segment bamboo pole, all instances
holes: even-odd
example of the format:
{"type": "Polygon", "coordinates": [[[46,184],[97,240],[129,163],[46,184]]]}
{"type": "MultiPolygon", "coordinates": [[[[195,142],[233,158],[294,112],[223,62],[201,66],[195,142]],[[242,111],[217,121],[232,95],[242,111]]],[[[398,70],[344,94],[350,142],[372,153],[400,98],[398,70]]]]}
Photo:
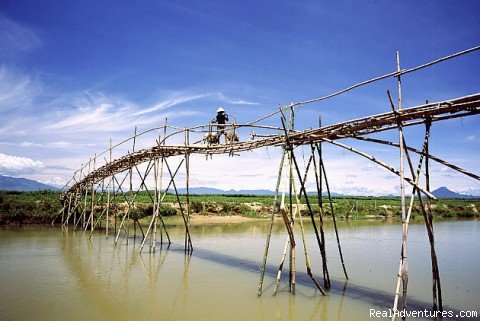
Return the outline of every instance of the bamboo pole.
{"type": "MultiPolygon", "coordinates": [[[[113,178],[111,175],[109,178],[109,185],[108,183],[109,188],[107,188],[107,200],[106,223],[106,231],[105,235],[107,239],[108,238],[109,230],[109,220],[110,200],[110,189],[112,188],[111,184],[112,185],[113,178]]],[[[109,161],[111,164],[112,160],[112,141],[110,137],[109,144],[109,161]]]]}
{"type": "MultiPolygon", "coordinates": [[[[393,311],[397,310],[399,296],[400,294],[400,287],[402,283],[403,257],[403,246],[402,244],[401,256],[399,266],[397,282],[395,293],[394,303],[393,307],[393,311]]],[[[420,178],[421,168],[423,161],[424,157],[424,153],[422,153],[418,163],[417,170],[415,174],[414,172],[413,165],[407,151],[406,153],[407,157],[409,161],[410,168],[415,181],[418,184],[420,178]]],[[[407,234],[408,232],[408,224],[410,220],[411,214],[413,210],[415,195],[417,192],[421,203],[421,196],[417,188],[413,186],[412,194],[410,198],[410,202],[409,209],[407,213],[406,224],[407,222],[407,234]]],[[[429,133],[428,129],[425,134],[424,144],[423,151],[427,151],[429,133]]],[[[393,321],[395,320],[395,314],[392,318],[393,321]]]]}
{"type": "MultiPolygon", "coordinates": [[[[405,184],[404,161],[405,148],[404,139],[401,121],[397,118],[397,126],[399,135],[400,155],[400,181],[401,203],[402,227],[402,240],[401,261],[399,269],[402,281],[402,308],[407,310],[408,271],[408,252],[407,248],[408,232],[408,224],[405,200],[405,184]]],[[[397,105],[399,112],[402,108],[402,92],[401,79],[400,74],[397,77],[398,100],[397,105]]],[[[400,72],[400,60],[399,53],[397,50],[396,55],[396,61],[397,71],[400,72]]],[[[393,111],[395,112],[394,105],[389,91],[387,91],[393,111]]],[[[397,310],[394,302],[394,312],[397,310]]],[[[395,320],[395,315],[391,319],[395,320]]]]}
{"type": "MultiPolygon", "coordinates": [[[[450,163],[434,155],[428,154],[428,159],[431,159],[454,170],[459,172],[472,178],[476,180],[480,180],[480,176],[470,172],[456,165],[450,163]]],[[[359,140],[387,145],[396,147],[400,147],[400,145],[396,143],[389,141],[378,139],[368,137],[356,136],[351,137],[344,137],[347,138],[353,138],[359,140]]],[[[415,148],[409,146],[405,146],[405,149],[413,152],[420,155],[427,156],[427,153],[415,148]]],[[[428,119],[425,123],[425,126],[427,126],[428,119]]],[[[430,192],[429,188],[425,189],[430,192]]],[[[429,122],[431,123],[431,119],[429,122]]]]}
{"type": "Polygon", "coordinates": [[[190,154],[188,151],[188,147],[190,144],[190,137],[189,130],[187,127],[185,130],[185,141],[186,151],[185,156],[186,162],[185,160],[186,176],[186,190],[187,210],[187,222],[189,222],[191,213],[190,198],[189,188],[190,184],[190,154]]]}
{"type": "MultiPolygon", "coordinates": [[[[326,294],[316,280],[312,273],[312,267],[310,259],[308,252],[308,245],[306,240],[306,236],[300,208],[301,204],[299,196],[302,193],[297,193],[296,184],[293,185],[294,191],[296,204],[294,217],[298,215],[300,226],[305,259],[306,269],[307,274],[310,278],[314,284],[317,289],[324,295],[326,294]]],[[[328,278],[328,288],[330,285],[330,281],[328,278]]],[[[324,261],[326,264],[326,256],[324,261]]],[[[328,269],[327,272],[328,274],[328,269]]]]}
{"type": "Polygon", "coordinates": [[[127,227],[124,226],[125,221],[129,216],[129,212],[130,212],[133,206],[134,205],[132,205],[142,186],[146,186],[145,181],[150,171],[153,167],[153,165],[151,166],[152,161],[150,160],[149,165],[148,163],[147,168],[144,176],[142,178],[140,174],[141,181],[139,189],[133,194],[133,192],[129,193],[131,194],[129,198],[126,197],[124,192],[122,188],[123,183],[130,175],[128,172],[127,174],[122,182],[120,184],[118,181],[115,176],[114,178],[117,182],[118,186],[118,190],[122,191],[122,195],[125,200],[127,204],[127,212],[123,215],[115,240],[115,245],[117,245],[120,234],[122,227],[124,228],[127,236],[127,242],[128,240],[128,231],[127,227]]]}
{"type": "Polygon", "coordinates": [[[279,266],[277,273],[274,290],[273,293],[274,297],[277,294],[279,285],[280,284],[281,276],[282,271],[284,263],[286,258],[287,252],[287,250],[290,244],[291,240],[290,236],[289,234],[286,238],[284,249],[282,253],[282,254],[279,266]]]}
{"type": "MultiPolygon", "coordinates": [[[[140,248],[140,252],[141,252],[146,241],[146,237],[149,235],[150,231],[154,225],[155,219],[157,218],[153,217],[152,218],[152,219],[146,233],[144,234],[146,235],[144,239],[140,248]]],[[[157,208],[160,206],[170,187],[173,182],[173,180],[171,177],[169,184],[168,184],[166,189],[161,198],[158,202],[157,204],[158,204],[157,208]]],[[[161,216],[157,211],[155,215],[159,218],[162,224],[167,236],[169,244],[171,243],[170,240],[169,236],[164,223],[161,216]]],[[[173,174],[173,178],[174,178],[183,164],[184,159],[182,159],[178,166],[173,174]]]]}
{"type": "MultiPolygon", "coordinates": [[[[132,196],[133,190],[133,169],[134,168],[130,167],[129,172],[129,193],[131,200],[130,202],[127,202],[128,206],[127,214],[126,229],[126,245],[130,244],[129,243],[130,227],[130,214],[131,210],[135,207],[133,195],[132,196]]],[[[135,149],[137,133],[137,126],[135,126],[134,129],[134,133],[132,145],[132,154],[136,153],[135,152],[135,149]]],[[[141,189],[142,185],[140,185],[141,189]]],[[[133,224],[135,225],[135,221],[133,224]]]]}
{"type": "MultiPolygon", "coordinates": [[[[302,179],[302,175],[301,175],[299,167],[294,154],[293,152],[290,154],[293,161],[294,168],[295,168],[300,185],[301,185],[300,194],[303,192],[303,193],[305,200],[311,219],[312,223],[318,243],[319,243],[320,246],[320,242],[318,230],[315,221],[313,217],[313,213],[309,200],[304,182],[302,179]]],[[[285,125],[285,118],[282,111],[282,114],[281,121],[284,128],[286,148],[288,150],[292,150],[292,146],[290,142],[289,135],[288,131],[285,125]]]]}
{"type": "Polygon", "coordinates": [[[115,185],[116,178],[115,173],[114,175],[112,170],[112,176],[111,174],[112,182],[112,193],[113,191],[112,201],[114,210],[113,215],[114,213],[114,235],[116,235],[117,231],[117,214],[118,209],[116,203],[117,191],[115,185]]]}
{"type": "MultiPolygon", "coordinates": [[[[168,244],[171,245],[171,241],[167,230],[160,212],[160,207],[163,201],[163,198],[161,201],[157,202],[157,213],[155,217],[155,223],[154,227],[155,231],[158,223],[159,218],[163,229],[160,230],[160,239],[162,246],[163,244],[163,231],[165,231],[166,236],[168,240],[168,244]]],[[[160,161],[159,186],[159,190],[161,193],[162,188],[163,180],[164,157],[162,157],[160,161]]],[[[162,143],[164,147],[166,144],[167,132],[168,124],[168,120],[169,119],[165,118],[165,122],[163,128],[163,138],[162,143]]],[[[157,142],[157,146],[160,147],[160,138],[159,136],[159,141],[157,142]]],[[[168,185],[164,195],[164,198],[169,187],[168,185]]]]}
{"type": "MultiPolygon", "coordinates": [[[[173,182],[173,178],[176,178],[174,177],[177,175],[178,171],[183,164],[184,159],[182,159],[178,165],[177,168],[173,174],[173,177],[170,178],[170,182],[168,183],[167,187],[163,193],[163,194],[158,204],[161,204],[170,187],[173,182]]],[[[144,245],[145,245],[146,239],[150,233],[150,231],[152,228],[154,224],[154,219],[156,218],[152,218],[149,225],[141,246],[140,247],[140,251],[141,253],[144,245]]],[[[168,235],[167,229],[166,229],[162,219],[158,212],[157,211],[156,215],[159,216],[160,220],[162,223],[168,239],[168,243],[170,244],[170,238],[168,235]]]]}
{"type": "MultiPolygon", "coordinates": [[[[162,190],[162,179],[160,173],[158,172],[163,170],[159,167],[159,163],[158,158],[156,158],[154,164],[155,194],[155,198],[153,204],[153,215],[152,219],[153,223],[153,232],[152,237],[150,241],[150,252],[155,252],[155,246],[157,230],[157,219],[160,212],[160,200],[159,195],[162,190]]],[[[163,159],[162,162],[163,165],[163,159]]],[[[145,236],[144,239],[145,241],[145,236]]]]}
{"type": "MultiPolygon", "coordinates": [[[[274,289],[274,295],[277,293],[283,267],[289,245],[291,246],[291,242],[295,244],[294,234],[293,236],[292,226],[286,212],[285,200],[286,200],[287,185],[290,181],[286,178],[289,177],[289,161],[288,157],[289,153],[286,147],[284,150],[286,160],[283,164],[282,172],[281,172],[283,180],[282,194],[279,211],[284,222],[287,232],[287,237],[277,273],[276,281],[276,285],[274,289]]],[[[290,288],[290,282],[289,284],[289,290],[290,288]]]]}
{"type": "Polygon", "coordinates": [[[270,223],[268,231],[267,236],[264,252],[263,260],[261,268],[260,279],[258,288],[257,295],[260,296],[262,292],[263,283],[266,270],[266,266],[269,249],[272,232],[277,205],[277,201],[278,197],[280,182],[281,184],[281,179],[282,171],[286,154],[285,149],[283,149],[282,157],[281,160],[278,172],[274,198],[270,220],[270,223]]]}
{"type": "MultiPolygon", "coordinates": [[[[190,207],[189,186],[189,152],[188,148],[189,144],[189,137],[188,130],[189,129],[185,128],[184,136],[185,152],[185,161],[186,191],[186,221],[188,225],[190,218],[190,207]]],[[[188,242],[187,238],[187,234],[185,234],[185,245],[186,247],[188,242]]],[[[225,138],[226,140],[226,135],[225,138]]]]}
{"type": "MultiPolygon", "coordinates": [[[[296,242],[290,242],[289,260],[289,288],[291,293],[295,295],[296,271],[295,263],[296,255],[295,251],[296,247],[296,242]]],[[[293,207],[293,186],[294,182],[292,164],[292,151],[289,151],[290,156],[289,159],[289,214],[290,228],[289,232],[292,236],[293,241],[293,228],[294,224],[293,207]]]]}
{"type": "MultiPolygon", "coordinates": [[[[320,248],[320,252],[322,259],[322,267],[324,283],[324,287],[328,289],[330,286],[330,281],[327,263],[327,260],[325,248],[325,239],[323,225],[324,227],[323,216],[323,210],[321,200],[322,196],[321,195],[320,179],[318,174],[316,158],[315,157],[315,150],[312,143],[311,145],[311,150],[314,166],[314,173],[317,190],[317,200],[319,208],[319,216],[320,242],[319,244],[320,248]]],[[[321,172],[320,173],[321,178],[321,172]]]]}
{"type": "MultiPolygon", "coordinates": [[[[393,129],[393,125],[398,117],[402,117],[403,127],[414,125],[423,124],[425,117],[432,117],[432,121],[437,121],[449,118],[472,115],[480,112],[479,108],[480,101],[479,94],[475,94],[442,102],[419,106],[408,109],[402,109],[400,116],[392,112],[372,116],[328,126],[313,130],[308,130],[294,134],[291,139],[293,144],[298,145],[325,140],[329,137],[333,139],[348,136],[361,135],[393,129]]],[[[114,172],[118,172],[131,168],[132,163],[139,164],[155,155],[168,157],[185,153],[185,146],[162,146],[162,148],[154,147],[145,149],[132,155],[125,156],[98,170],[96,174],[98,180],[114,172]]],[[[278,146],[282,144],[283,137],[281,135],[257,141],[249,141],[237,143],[233,147],[217,146],[193,146],[189,148],[191,153],[214,154],[244,151],[267,146],[278,146]]],[[[84,184],[89,185],[92,177],[87,178],[73,185],[68,191],[72,192],[78,190],[84,191],[84,184]]]]}
{"type": "Polygon", "coordinates": [[[91,202],[92,208],[91,206],[90,223],[91,232],[93,232],[94,226],[93,228],[94,222],[94,212],[95,194],[95,187],[93,182],[94,182],[95,173],[96,161],[96,154],[94,155],[93,164],[93,168],[92,175],[93,173],[92,183],[91,202]]]}
{"type": "MultiPolygon", "coordinates": [[[[79,175],[79,178],[80,182],[82,180],[83,170],[84,167],[82,163],[79,175]]],[[[73,213],[74,217],[73,220],[74,225],[76,221],[76,213],[77,212],[73,213]]],[[[86,164],[85,165],[86,167],[86,164]]]]}
{"type": "MultiPolygon", "coordinates": [[[[476,46],[444,57],[429,62],[409,69],[399,70],[389,73],[367,80],[361,82],[348,87],[328,95],[313,99],[297,102],[291,105],[296,106],[302,106],[308,104],[314,103],[329,99],[342,94],[359,87],[375,82],[392,77],[396,77],[399,78],[401,74],[406,74],[414,72],[431,66],[444,61],[479,50],[480,50],[480,46],[476,46]]],[[[275,111],[258,119],[249,123],[250,124],[255,124],[279,113],[279,111],[275,111]]],[[[288,107],[282,107],[285,109],[288,107]]]]}
{"type": "MultiPolygon", "coordinates": [[[[152,216],[152,220],[154,223],[152,236],[150,242],[150,251],[151,253],[155,252],[156,233],[157,227],[157,222],[155,218],[158,214],[159,208],[159,187],[158,177],[159,165],[158,159],[157,157],[154,161],[154,185],[155,187],[154,192],[153,211],[152,216]]],[[[144,235],[144,239],[145,241],[145,237],[144,235]]]]}
{"type": "MultiPolygon", "coordinates": [[[[158,203],[161,204],[170,187],[173,183],[173,179],[176,175],[183,164],[184,159],[182,159],[178,166],[173,174],[173,178],[171,177],[170,181],[163,195],[158,203]]],[[[152,229],[154,221],[154,218],[152,218],[152,219],[146,233],[144,234],[146,235],[144,239],[140,248],[140,252],[141,252],[145,243],[146,239],[146,238],[149,234],[151,229],[152,229]]],[[[169,238],[167,230],[165,228],[165,231],[167,235],[169,243],[170,245],[170,238],[169,238]]],[[[162,223],[164,225],[163,221],[161,218],[161,216],[159,216],[162,223]]],[[[158,214],[159,213],[155,214],[158,215],[158,214]]]]}
{"type": "MultiPolygon", "coordinates": [[[[82,215],[82,228],[84,228],[86,224],[86,215],[87,201],[88,191],[89,190],[85,189],[85,194],[84,207],[82,215]]],[[[90,175],[91,165],[91,159],[90,157],[88,164],[89,170],[88,168],[88,173],[86,177],[87,177],[90,175]]],[[[75,225],[74,230],[76,227],[75,225]]]]}
{"type": "Polygon", "coordinates": [[[340,241],[337,224],[336,222],[336,218],[334,210],[332,198],[325,167],[323,160],[321,157],[320,162],[320,166],[323,172],[325,183],[326,188],[333,221],[337,244],[337,248],[338,248],[344,274],[346,279],[348,280],[349,278],[347,273],[342,251],[340,241]]]}
{"type": "MultiPolygon", "coordinates": [[[[431,254],[432,274],[432,287],[433,305],[433,309],[436,310],[443,311],[443,307],[441,285],[439,270],[438,265],[438,261],[434,244],[433,217],[431,211],[430,200],[427,199],[428,205],[426,210],[422,199],[419,200],[421,206],[422,212],[427,229],[428,238],[429,238],[431,254]]],[[[427,117],[426,128],[426,140],[425,144],[426,154],[426,186],[427,190],[430,190],[428,161],[429,157],[429,143],[431,120],[427,117]]]]}
{"type": "Polygon", "coordinates": [[[174,188],[175,193],[182,217],[185,226],[187,237],[187,243],[185,249],[187,253],[191,254],[193,250],[193,246],[191,240],[191,236],[190,236],[188,223],[186,219],[184,210],[180,199],[173,175],[169,165],[167,161],[165,159],[165,164],[168,171],[172,179],[171,181],[174,188]]]}
{"type": "MultiPolygon", "coordinates": [[[[291,293],[295,295],[296,273],[296,242],[290,242],[289,261],[289,288],[291,293]]],[[[289,204],[290,224],[292,235],[293,237],[293,227],[295,223],[293,212],[293,190],[294,180],[292,164],[293,149],[288,149],[289,159],[289,204]]],[[[294,108],[292,107],[289,109],[290,113],[289,126],[287,130],[290,132],[294,130],[295,119],[295,115],[294,108]]]]}
{"type": "MultiPolygon", "coordinates": [[[[317,200],[319,208],[320,242],[320,249],[322,260],[322,269],[323,273],[324,285],[327,289],[330,288],[330,281],[325,247],[325,243],[323,215],[322,184],[323,186],[322,173],[322,154],[321,143],[318,143],[317,146],[319,158],[319,162],[320,168],[318,172],[317,167],[317,163],[315,157],[315,149],[312,143],[310,144],[311,150],[311,154],[313,159],[314,165],[314,174],[316,183],[317,191],[317,200]]],[[[321,117],[319,117],[319,126],[321,129],[321,117]]]]}
{"type": "MultiPolygon", "coordinates": [[[[68,204],[67,217],[70,212],[71,208],[72,194],[70,194],[69,197],[68,202],[68,204]]],[[[62,225],[63,225],[65,221],[64,213],[62,210],[62,225]]]]}
{"type": "Polygon", "coordinates": [[[70,219],[73,214],[74,216],[74,224],[76,215],[73,213],[76,213],[77,207],[79,206],[80,202],[78,201],[78,197],[76,193],[73,196],[74,200],[74,204],[73,208],[71,205],[68,211],[67,216],[65,220],[62,225],[62,229],[66,229],[69,224],[70,219]]]}
{"type": "MultiPolygon", "coordinates": [[[[394,174],[398,176],[400,176],[400,172],[391,166],[379,160],[372,156],[344,144],[329,139],[325,139],[323,140],[331,144],[341,147],[350,151],[356,154],[366,158],[388,170],[394,174]]],[[[436,200],[437,199],[432,193],[428,192],[422,187],[417,184],[408,177],[403,177],[406,182],[420,190],[422,193],[431,198],[436,200]]]]}

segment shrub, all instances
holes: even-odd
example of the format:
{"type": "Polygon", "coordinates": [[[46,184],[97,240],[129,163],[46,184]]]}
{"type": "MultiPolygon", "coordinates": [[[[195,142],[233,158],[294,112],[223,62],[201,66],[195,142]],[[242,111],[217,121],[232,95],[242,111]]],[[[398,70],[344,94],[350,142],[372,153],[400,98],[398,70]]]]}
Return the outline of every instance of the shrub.
{"type": "Polygon", "coordinates": [[[203,206],[202,202],[198,201],[192,201],[190,204],[190,206],[191,210],[195,213],[199,213],[203,211],[203,206]]]}
{"type": "Polygon", "coordinates": [[[159,211],[160,215],[165,216],[175,216],[177,214],[177,210],[169,205],[161,205],[159,211]]]}
{"type": "Polygon", "coordinates": [[[148,216],[152,215],[153,211],[153,205],[148,205],[144,207],[137,207],[130,211],[130,217],[135,220],[138,220],[148,216]]]}

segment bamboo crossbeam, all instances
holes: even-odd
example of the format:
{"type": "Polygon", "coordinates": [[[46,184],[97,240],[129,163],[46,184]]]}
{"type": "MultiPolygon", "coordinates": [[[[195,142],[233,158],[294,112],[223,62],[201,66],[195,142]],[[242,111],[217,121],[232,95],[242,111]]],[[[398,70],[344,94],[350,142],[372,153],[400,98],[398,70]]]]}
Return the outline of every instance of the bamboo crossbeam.
{"type": "MultiPolygon", "coordinates": [[[[384,113],[343,122],[336,124],[294,133],[290,135],[291,144],[295,146],[309,144],[313,142],[320,142],[326,139],[335,140],[342,138],[358,136],[382,131],[386,128],[391,129],[396,128],[397,120],[401,121],[403,127],[424,123],[428,119],[434,121],[457,117],[460,114],[466,115],[480,113],[480,93],[476,94],[439,102],[425,104],[409,108],[405,108],[400,111],[384,113]]],[[[246,141],[225,145],[160,145],[136,151],[112,161],[100,167],[93,172],[88,174],[70,187],[66,192],[64,197],[75,192],[84,192],[86,187],[93,182],[97,182],[116,173],[125,171],[134,165],[138,165],[156,157],[169,157],[190,154],[202,154],[206,155],[223,154],[246,151],[271,146],[282,146],[285,142],[285,135],[279,134],[260,140],[246,141]]]]}
{"type": "MultiPolygon", "coordinates": [[[[441,164],[451,168],[461,173],[477,180],[480,180],[480,176],[470,172],[456,165],[450,163],[432,154],[428,154],[429,158],[441,164]]],[[[366,137],[357,136],[352,138],[369,142],[372,142],[390,146],[399,147],[399,144],[394,142],[378,139],[366,137]]],[[[406,146],[406,149],[422,156],[427,156],[427,152],[408,146],[406,146]]]]}
{"type": "MultiPolygon", "coordinates": [[[[398,176],[401,176],[400,172],[391,166],[379,160],[372,156],[341,143],[334,141],[326,139],[325,140],[325,141],[337,146],[341,147],[361,156],[362,156],[379,165],[390,171],[398,176]]],[[[418,185],[410,178],[406,177],[402,178],[411,185],[416,187],[424,194],[428,196],[428,197],[436,200],[437,199],[434,195],[418,185]]]]}
{"type": "MultiPolygon", "coordinates": [[[[315,103],[329,99],[335,97],[352,90],[366,85],[375,82],[386,79],[392,77],[398,77],[402,75],[410,73],[426,68],[444,61],[446,61],[475,51],[480,50],[480,46],[476,46],[444,57],[432,61],[409,69],[399,70],[398,69],[392,72],[379,76],[372,78],[350,86],[333,93],[318,98],[297,102],[292,104],[288,106],[282,107],[282,110],[286,110],[287,108],[299,106],[303,106],[307,104],[315,103]]],[[[279,111],[275,111],[256,120],[251,122],[250,124],[255,124],[266,119],[271,117],[279,113],[279,111]]]]}

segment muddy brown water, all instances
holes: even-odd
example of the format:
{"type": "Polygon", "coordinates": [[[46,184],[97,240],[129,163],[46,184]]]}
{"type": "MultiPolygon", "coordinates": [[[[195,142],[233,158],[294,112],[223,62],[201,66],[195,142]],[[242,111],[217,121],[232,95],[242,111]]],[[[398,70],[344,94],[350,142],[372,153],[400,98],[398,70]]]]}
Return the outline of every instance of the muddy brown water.
{"type": "MultiPolygon", "coordinates": [[[[369,316],[370,309],[388,310],[392,305],[398,267],[401,242],[401,225],[378,222],[350,222],[341,224],[339,231],[350,281],[345,282],[338,254],[333,228],[326,226],[327,254],[333,288],[324,296],[315,291],[306,275],[301,242],[298,238],[296,295],[289,294],[287,285],[288,271],[284,270],[280,291],[276,296],[272,295],[277,266],[280,260],[286,236],[284,228],[280,223],[274,227],[263,296],[256,295],[268,223],[255,221],[246,223],[191,226],[194,249],[192,256],[185,256],[183,249],[183,228],[174,226],[169,228],[173,243],[170,247],[157,245],[156,253],[138,253],[140,240],[122,239],[117,248],[113,246],[113,235],[106,239],[102,232],[95,232],[91,240],[83,232],[63,231],[58,228],[42,226],[0,227],[0,320],[261,320],[376,320],[369,316]]],[[[445,307],[456,312],[463,310],[480,311],[480,221],[446,221],[435,223],[435,232],[445,307]]],[[[409,232],[409,308],[420,310],[431,306],[431,270],[428,240],[424,225],[419,223],[411,225],[409,232]]],[[[315,276],[321,284],[321,265],[319,252],[312,229],[307,226],[308,246],[315,276]]]]}

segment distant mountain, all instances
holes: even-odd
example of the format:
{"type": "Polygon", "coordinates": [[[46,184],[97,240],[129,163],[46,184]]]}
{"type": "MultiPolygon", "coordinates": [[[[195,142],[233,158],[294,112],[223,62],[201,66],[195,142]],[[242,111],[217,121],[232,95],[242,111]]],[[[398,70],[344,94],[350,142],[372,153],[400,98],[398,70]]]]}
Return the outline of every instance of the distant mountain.
{"type": "Polygon", "coordinates": [[[467,199],[474,198],[478,198],[478,197],[471,195],[460,194],[452,191],[448,189],[449,188],[443,186],[433,191],[432,190],[432,194],[438,198],[462,198],[467,199]]]}
{"type": "MultiPolygon", "coordinates": [[[[206,195],[210,195],[214,194],[219,195],[239,195],[237,194],[246,195],[273,195],[274,193],[273,191],[261,189],[255,190],[236,190],[232,189],[227,191],[219,189],[203,187],[197,187],[195,188],[190,188],[189,190],[190,194],[206,195]]],[[[178,191],[181,194],[186,194],[186,188],[179,188],[178,191]]],[[[169,191],[172,192],[174,191],[169,191]]]]}
{"type": "Polygon", "coordinates": [[[0,175],[0,190],[15,191],[28,191],[51,190],[58,190],[58,188],[49,185],[43,184],[34,180],[27,179],[23,178],[18,178],[0,175]]]}
{"type": "MultiPolygon", "coordinates": [[[[214,194],[219,195],[274,195],[274,191],[264,189],[246,190],[233,190],[235,189],[226,190],[204,187],[198,187],[194,188],[189,189],[190,194],[205,195],[210,195],[214,194]]],[[[186,194],[186,188],[179,188],[178,191],[181,194],[186,194]]],[[[316,192],[308,192],[308,195],[316,196],[316,192]]],[[[343,196],[340,194],[336,193],[332,192],[332,196],[343,196]]],[[[323,193],[324,196],[327,196],[327,193],[323,193]]],[[[172,192],[174,191],[169,191],[172,192]]]]}

